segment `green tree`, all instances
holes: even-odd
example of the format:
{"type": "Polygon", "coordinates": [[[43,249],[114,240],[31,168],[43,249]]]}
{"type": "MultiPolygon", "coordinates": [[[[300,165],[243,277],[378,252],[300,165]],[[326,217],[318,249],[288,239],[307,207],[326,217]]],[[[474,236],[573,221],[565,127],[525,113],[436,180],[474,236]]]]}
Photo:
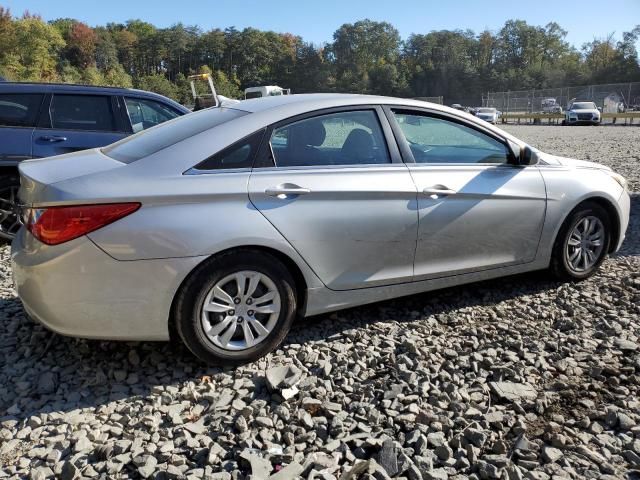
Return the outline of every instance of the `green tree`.
{"type": "Polygon", "coordinates": [[[175,100],[179,100],[180,96],[176,85],[170,81],[162,74],[156,74],[154,75],[149,75],[138,78],[135,84],[137,88],[154,92],[166,96],[175,100]]]}
{"type": "MultiPolygon", "coordinates": [[[[337,87],[341,90],[365,93],[371,91],[369,83],[370,72],[373,68],[388,64],[394,64],[399,57],[401,40],[399,33],[389,22],[377,22],[366,19],[350,24],[344,24],[333,34],[334,42],[329,46],[331,58],[335,64],[337,80],[337,87]]],[[[396,82],[397,78],[391,81],[396,82]]]]}
{"type": "Polygon", "coordinates": [[[13,31],[14,41],[9,51],[5,53],[5,62],[4,69],[11,78],[33,81],[55,81],[58,76],[56,67],[59,59],[58,55],[65,45],[64,40],[58,30],[44,22],[38,17],[26,15],[13,22],[13,31]]]}

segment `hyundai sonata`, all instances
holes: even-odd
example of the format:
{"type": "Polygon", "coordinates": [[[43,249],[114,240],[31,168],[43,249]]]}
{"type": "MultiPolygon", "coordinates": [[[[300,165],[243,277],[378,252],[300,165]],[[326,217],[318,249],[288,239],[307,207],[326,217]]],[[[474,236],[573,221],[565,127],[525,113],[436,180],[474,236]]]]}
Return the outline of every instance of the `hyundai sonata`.
{"type": "Polygon", "coordinates": [[[602,165],[545,154],[484,121],[458,110],[413,100],[369,96],[316,94],[251,99],[227,107],[206,109],[162,124],[103,148],[20,163],[23,226],[12,244],[14,283],[28,315],[64,335],[117,340],[167,340],[174,331],[195,355],[208,362],[235,364],[254,360],[280,345],[296,316],[307,316],[419,292],[544,268],[560,279],[581,280],[593,274],[608,254],[621,247],[628,221],[630,204],[625,179],[602,165]]]}

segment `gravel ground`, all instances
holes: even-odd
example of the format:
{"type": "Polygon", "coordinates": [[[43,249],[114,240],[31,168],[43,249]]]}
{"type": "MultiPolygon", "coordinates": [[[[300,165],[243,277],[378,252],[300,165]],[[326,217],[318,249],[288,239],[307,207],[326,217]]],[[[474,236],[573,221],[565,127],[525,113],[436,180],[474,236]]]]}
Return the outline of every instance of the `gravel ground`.
{"type": "MultiPolygon", "coordinates": [[[[11,287],[7,247],[0,247],[0,478],[132,478],[291,479],[451,479],[589,479],[640,478],[640,197],[634,195],[631,224],[622,252],[607,261],[595,277],[579,284],[552,283],[540,272],[413,296],[298,322],[281,349],[253,365],[235,369],[218,369],[202,366],[180,346],[161,343],[124,343],[77,340],[56,336],[26,319],[11,287]]],[[[547,151],[610,163],[640,188],[639,130],[632,128],[586,128],[509,127],[510,131],[547,151]],[[565,131],[576,136],[562,139],[565,131]]]]}

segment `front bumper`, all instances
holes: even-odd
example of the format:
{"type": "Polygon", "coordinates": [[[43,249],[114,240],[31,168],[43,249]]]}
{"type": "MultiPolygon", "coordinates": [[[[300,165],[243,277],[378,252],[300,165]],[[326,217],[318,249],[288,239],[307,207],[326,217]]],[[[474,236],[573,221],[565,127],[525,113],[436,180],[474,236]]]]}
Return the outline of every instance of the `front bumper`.
{"type": "Polygon", "coordinates": [[[567,124],[576,125],[599,125],[601,122],[600,118],[590,119],[589,119],[588,119],[566,118],[566,122],[567,124]]]}
{"type": "Polygon", "coordinates": [[[85,236],[57,246],[47,246],[39,242],[23,228],[19,232],[12,244],[11,254],[15,287],[27,313],[48,328],[63,335],[88,338],[120,340],[167,340],[169,336],[168,322],[173,298],[182,281],[205,257],[196,257],[133,261],[118,261],[106,254],[85,236]]]}
{"type": "Polygon", "coordinates": [[[628,227],[630,215],[631,205],[631,200],[629,192],[628,193],[625,189],[618,200],[618,206],[620,210],[620,233],[617,245],[616,246],[612,253],[617,252],[621,248],[623,243],[625,239],[625,234],[628,227]]]}

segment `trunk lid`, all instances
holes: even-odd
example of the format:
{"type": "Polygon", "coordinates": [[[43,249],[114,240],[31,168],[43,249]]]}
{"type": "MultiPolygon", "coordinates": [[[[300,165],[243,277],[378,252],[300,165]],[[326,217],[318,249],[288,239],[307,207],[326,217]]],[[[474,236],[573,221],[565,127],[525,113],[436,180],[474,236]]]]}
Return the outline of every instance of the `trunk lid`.
{"type": "Polygon", "coordinates": [[[19,198],[22,203],[29,205],[45,202],[52,198],[56,183],[125,166],[125,164],[102,154],[100,149],[94,149],[80,151],[58,156],[24,161],[19,164],[19,169],[21,180],[21,187],[19,193],[19,198]]]}

